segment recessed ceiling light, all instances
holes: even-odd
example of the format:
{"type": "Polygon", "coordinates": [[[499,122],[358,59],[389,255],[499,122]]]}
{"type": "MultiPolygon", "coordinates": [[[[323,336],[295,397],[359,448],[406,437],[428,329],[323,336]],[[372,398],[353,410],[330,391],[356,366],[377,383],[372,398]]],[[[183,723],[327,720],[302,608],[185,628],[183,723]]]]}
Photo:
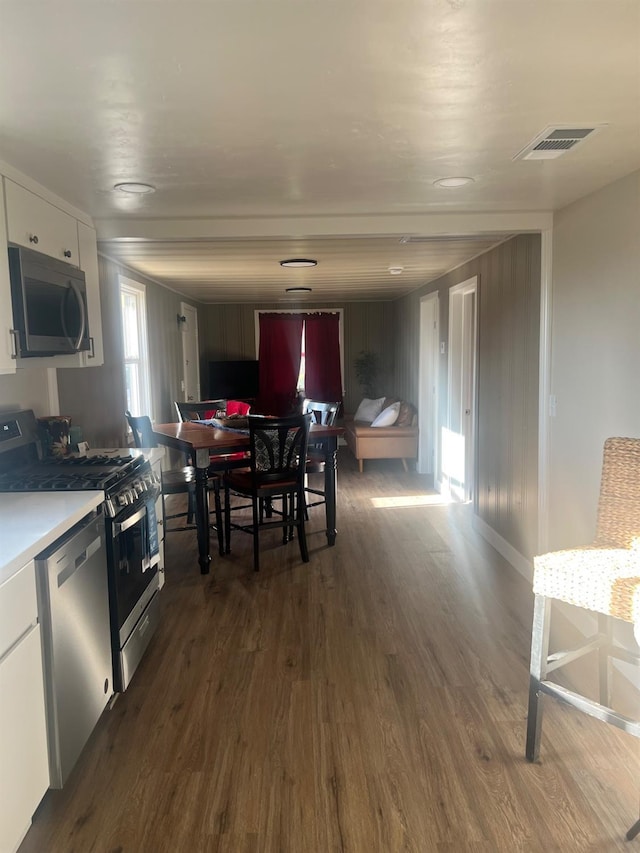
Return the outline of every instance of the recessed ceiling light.
{"type": "Polygon", "coordinates": [[[119,183],[114,186],[114,190],[130,194],[150,194],[155,192],[156,188],[149,184],[134,182],[122,182],[124,183],[119,183]]]}
{"type": "Polygon", "coordinates": [[[317,261],[313,259],[299,258],[289,259],[280,261],[280,265],[284,267],[291,268],[299,268],[314,267],[317,265],[317,261]]]}
{"type": "Polygon", "coordinates": [[[446,177],[434,181],[434,185],[437,186],[447,188],[458,188],[474,182],[474,178],[463,176],[452,176],[446,177]]]}
{"type": "Polygon", "coordinates": [[[402,266],[391,266],[388,268],[388,272],[392,275],[400,275],[404,271],[404,267],[402,266]]]}
{"type": "Polygon", "coordinates": [[[305,293],[312,292],[312,288],[303,286],[297,286],[291,287],[286,288],[285,293],[305,293]]]}

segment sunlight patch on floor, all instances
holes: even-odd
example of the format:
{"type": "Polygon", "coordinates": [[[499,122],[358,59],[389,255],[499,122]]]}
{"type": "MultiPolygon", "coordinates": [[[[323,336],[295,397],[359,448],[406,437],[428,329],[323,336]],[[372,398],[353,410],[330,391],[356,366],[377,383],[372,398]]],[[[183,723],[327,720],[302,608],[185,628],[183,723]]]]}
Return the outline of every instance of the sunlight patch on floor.
{"type": "Polygon", "coordinates": [[[422,494],[420,495],[415,495],[388,497],[379,497],[370,499],[374,508],[396,508],[445,505],[453,503],[450,498],[440,494],[422,494]]]}

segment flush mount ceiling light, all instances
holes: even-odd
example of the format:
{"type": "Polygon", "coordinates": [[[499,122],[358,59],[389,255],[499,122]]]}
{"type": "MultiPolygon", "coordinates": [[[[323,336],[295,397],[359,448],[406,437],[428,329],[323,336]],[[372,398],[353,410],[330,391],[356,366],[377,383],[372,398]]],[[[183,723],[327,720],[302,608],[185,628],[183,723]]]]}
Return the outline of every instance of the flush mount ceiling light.
{"type": "Polygon", "coordinates": [[[392,275],[400,275],[404,271],[404,267],[402,266],[391,266],[388,268],[388,272],[392,275]]]}
{"type": "Polygon", "coordinates": [[[458,188],[474,182],[473,178],[465,176],[451,176],[449,177],[444,177],[433,182],[435,186],[446,188],[458,188]]]}
{"type": "Polygon", "coordinates": [[[124,183],[119,183],[114,186],[114,190],[130,194],[150,194],[155,192],[156,188],[149,184],[134,182],[122,182],[124,183]]]}
{"type": "Polygon", "coordinates": [[[282,267],[291,268],[301,268],[314,267],[317,265],[317,261],[313,259],[299,258],[289,259],[283,260],[279,262],[282,267]]]}
{"type": "Polygon", "coordinates": [[[285,293],[308,293],[312,292],[312,288],[304,286],[296,286],[292,287],[285,288],[285,293]]]}

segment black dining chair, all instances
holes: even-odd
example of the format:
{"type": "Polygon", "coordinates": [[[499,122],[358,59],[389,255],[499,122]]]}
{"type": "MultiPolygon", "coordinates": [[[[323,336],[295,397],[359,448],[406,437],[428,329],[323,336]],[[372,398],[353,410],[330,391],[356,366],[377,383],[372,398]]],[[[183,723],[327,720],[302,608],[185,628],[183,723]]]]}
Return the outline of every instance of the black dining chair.
{"type": "MultiPolygon", "coordinates": [[[[186,524],[179,526],[165,527],[166,533],[196,529],[194,518],[196,507],[195,493],[196,481],[195,467],[188,465],[178,469],[161,471],[161,483],[163,507],[163,515],[165,522],[174,519],[186,517],[186,524]],[[167,516],[165,509],[165,496],[179,494],[187,494],[188,507],[186,512],[176,513],[167,516]]],[[[139,448],[150,448],[157,447],[157,443],[154,437],[151,421],[148,416],[134,416],[127,410],[125,414],[133,435],[135,446],[139,448]]],[[[221,479],[219,475],[213,474],[209,477],[208,485],[213,488],[216,524],[210,527],[216,530],[220,556],[224,556],[224,528],[220,495],[221,479]]]]}
{"type": "Polygon", "coordinates": [[[230,502],[226,501],[225,520],[226,551],[230,552],[231,530],[240,530],[253,536],[254,571],[259,571],[259,534],[264,529],[283,528],[283,545],[292,538],[292,530],[296,527],[301,557],[304,563],[309,561],[305,530],[305,511],[304,488],[305,464],[311,415],[298,415],[281,418],[248,415],[250,447],[250,470],[229,470],[224,477],[225,487],[251,499],[252,520],[249,524],[232,523],[230,502]],[[266,503],[270,504],[279,498],[283,501],[281,511],[269,513],[265,518],[262,508],[266,503]]]}
{"type": "MultiPolygon", "coordinates": [[[[321,443],[314,444],[311,439],[308,448],[306,465],[305,494],[314,496],[307,500],[306,506],[307,510],[312,507],[321,505],[326,502],[324,489],[310,487],[308,476],[313,475],[324,474],[325,468],[325,452],[321,443]]],[[[340,402],[315,401],[307,398],[303,400],[302,409],[303,414],[311,414],[311,424],[319,424],[327,426],[334,426],[340,407],[340,402]]]]}

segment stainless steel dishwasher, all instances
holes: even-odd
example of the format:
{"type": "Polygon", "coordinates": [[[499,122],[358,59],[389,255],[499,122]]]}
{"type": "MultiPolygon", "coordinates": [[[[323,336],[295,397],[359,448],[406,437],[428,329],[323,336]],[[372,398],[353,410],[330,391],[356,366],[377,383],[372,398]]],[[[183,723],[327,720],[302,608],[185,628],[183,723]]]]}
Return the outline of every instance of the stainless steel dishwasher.
{"type": "Polygon", "coordinates": [[[50,774],[51,788],[62,788],[112,694],[112,661],[110,631],[109,600],[104,516],[99,511],[84,519],[36,559],[36,571],[39,613],[41,618],[50,774]]]}

